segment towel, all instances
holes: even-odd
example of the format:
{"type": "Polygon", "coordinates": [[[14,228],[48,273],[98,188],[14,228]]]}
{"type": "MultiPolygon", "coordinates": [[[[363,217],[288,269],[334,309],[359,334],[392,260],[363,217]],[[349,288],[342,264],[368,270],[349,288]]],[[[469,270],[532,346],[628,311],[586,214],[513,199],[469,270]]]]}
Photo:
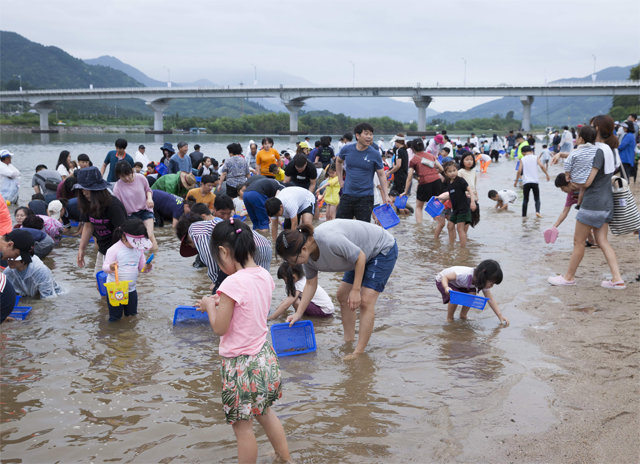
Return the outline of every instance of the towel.
{"type": "Polygon", "coordinates": [[[608,174],[613,173],[617,166],[619,166],[619,156],[617,153],[617,149],[615,155],[611,148],[607,144],[600,142],[596,142],[596,147],[602,150],[604,154],[604,175],[608,174]]]}

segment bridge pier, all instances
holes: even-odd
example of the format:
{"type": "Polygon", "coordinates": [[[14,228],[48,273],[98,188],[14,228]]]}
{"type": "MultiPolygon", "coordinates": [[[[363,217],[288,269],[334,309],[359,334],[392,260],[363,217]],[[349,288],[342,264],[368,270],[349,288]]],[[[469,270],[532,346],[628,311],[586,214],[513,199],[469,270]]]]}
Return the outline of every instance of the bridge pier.
{"type": "Polygon", "coordinates": [[[171,99],[158,99],[160,100],[149,101],[145,101],[146,105],[150,107],[154,112],[154,127],[153,131],[147,131],[147,133],[165,133],[163,126],[163,116],[164,112],[168,107],[171,99]]]}
{"type": "Polygon", "coordinates": [[[44,102],[40,102],[33,105],[33,108],[38,112],[40,119],[40,130],[34,130],[31,132],[38,133],[57,133],[59,130],[51,130],[49,126],[49,122],[48,120],[49,114],[54,108],[53,102],[48,101],[44,102]]]}
{"type": "Polygon", "coordinates": [[[428,96],[414,96],[413,99],[414,103],[418,109],[418,117],[417,124],[418,132],[426,132],[426,110],[429,105],[432,101],[432,98],[428,96]]]}
{"type": "Polygon", "coordinates": [[[523,110],[522,127],[523,130],[527,131],[531,130],[531,107],[534,100],[534,96],[521,96],[520,100],[523,106],[523,110]]]}
{"type": "Polygon", "coordinates": [[[283,100],[283,103],[289,112],[289,133],[293,135],[298,133],[298,127],[299,113],[300,109],[304,106],[304,101],[301,99],[293,99],[287,101],[283,100]]]}

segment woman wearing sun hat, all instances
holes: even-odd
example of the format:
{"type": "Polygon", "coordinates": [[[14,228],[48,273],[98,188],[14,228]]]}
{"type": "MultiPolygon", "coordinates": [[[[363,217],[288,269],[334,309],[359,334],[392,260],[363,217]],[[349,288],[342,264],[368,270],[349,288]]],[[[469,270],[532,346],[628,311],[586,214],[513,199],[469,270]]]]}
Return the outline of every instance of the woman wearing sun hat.
{"type": "Polygon", "coordinates": [[[78,204],[81,215],[81,221],[84,222],[77,258],[78,267],[84,267],[85,251],[91,236],[94,236],[99,249],[95,265],[95,273],[101,270],[104,257],[108,249],[113,243],[113,231],[124,223],[127,218],[125,208],[119,199],[112,195],[107,188],[108,184],[103,178],[97,167],[86,167],[76,172],[76,183],[73,189],[77,191],[78,204]]]}

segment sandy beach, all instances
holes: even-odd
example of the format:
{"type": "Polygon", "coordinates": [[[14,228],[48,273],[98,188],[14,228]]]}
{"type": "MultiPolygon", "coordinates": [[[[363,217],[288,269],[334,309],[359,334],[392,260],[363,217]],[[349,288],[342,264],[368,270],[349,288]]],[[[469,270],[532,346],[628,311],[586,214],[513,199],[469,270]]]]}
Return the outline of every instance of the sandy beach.
{"type": "MultiPolygon", "coordinates": [[[[636,279],[640,273],[640,257],[637,234],[618,236],[609,234],[610,241],[615,250],[627,289],[622,291],[606,290],[600,287],[600,281],[610,276],[603,254],[598,248],[588,248],[576,276],[576,287],[550,287],[542,289],[544,297],[527,300],[527,310],[551,326],[548,330],[526,330],[525,335],[541,348],[563,372],[538,370],[535,375],[553,389],[553,395],[548,398],[550,408],[558,422],[545,432],[536,434],[514,434],[504,437],[504,446],[494,449],[493,462],[578,463],[640,463],[640,383],[638,377],[638,367],[640,363],[640,283],[636,279]]],[[[570,253],[558,253],[551,268],[559,274],[566,270],[570,253]]],[[[636,200],[640,197],[640,184],[631,185],[636,200]]]]}

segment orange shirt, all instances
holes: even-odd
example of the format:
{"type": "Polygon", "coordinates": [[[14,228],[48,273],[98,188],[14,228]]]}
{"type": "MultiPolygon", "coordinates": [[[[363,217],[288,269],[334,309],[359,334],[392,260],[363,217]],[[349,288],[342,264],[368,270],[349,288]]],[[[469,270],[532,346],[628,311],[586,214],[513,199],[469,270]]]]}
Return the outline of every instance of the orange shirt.
{"type": "Polygon", "coordinates": [[[0,235],[4,236],[9,233],[13,230],[12,220],[11,215],[7,206],[5,199],[0,195],[0,235]]]}
{"type": "Polygon", "coordinates": [[[202,194],[201,188],[200,187],[189,190],[185,198],[193,197],[197,203],[203,203],[207,205],[209,209],[213,209],[215,199],[215,195],[212,191],[205,195],[202,194]]]}
{"type": "Polygon", "coordinates": [[[257,153],[256,158],[256,163],[260,168],[260,174],[272,177],[274,176],[269,172],[269,166],[272,164],[279,164],[277,163],[280,159],[280,156],[277,150],[272,147],[268,152],[262,149],[257,153]]]}

